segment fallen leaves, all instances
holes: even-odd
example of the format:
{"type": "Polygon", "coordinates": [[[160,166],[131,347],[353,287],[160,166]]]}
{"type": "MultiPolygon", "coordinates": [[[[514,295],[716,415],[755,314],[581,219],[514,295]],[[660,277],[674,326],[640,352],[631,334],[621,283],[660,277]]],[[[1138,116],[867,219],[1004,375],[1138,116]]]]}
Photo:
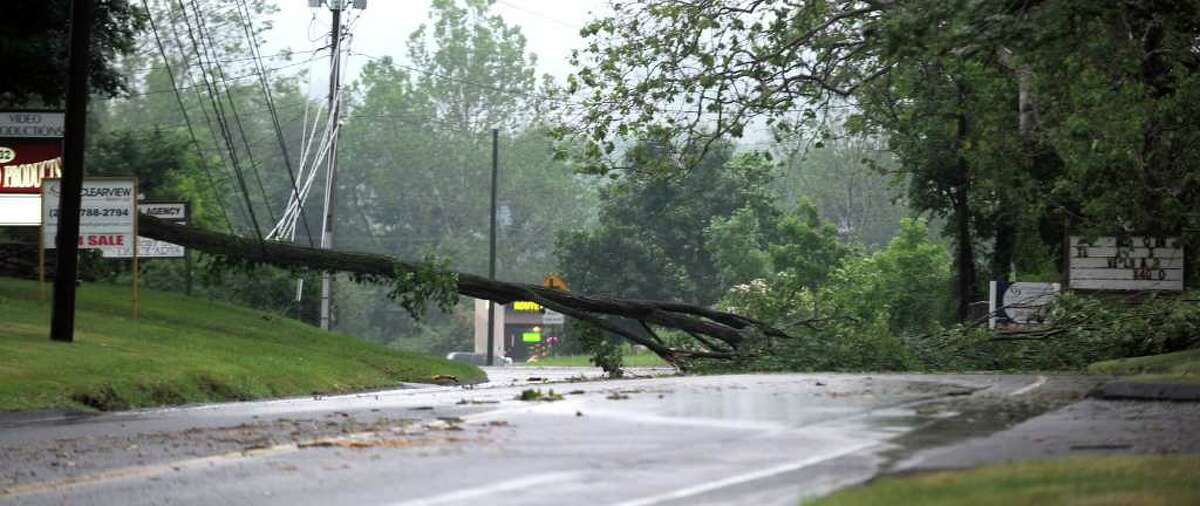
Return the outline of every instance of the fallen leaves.
{"type": "Polygon", "coordinates": [[[401,448],[410,447],[425,443],[424,441],[405,438],[356,439],[334,438],[325,438],[302,443],[296,445],[300,448],[328,448],[335,447],[351,449],[380,448],[401,448]]]}
{"type": "Polygon", "coordinates": [[[435,384],[442,385],[456,385],[460,383],[457,377],[451,375],[447,375],[439,374],[431,377],[431,382],[435,384]]]}
{"type": "Polygon", "coordinates": [[[563,395],[555,392],[552,388],[546,392],[544,392],[540,389],[526,389],[516,396],[516,400],[531,402],[538,401],[546,402],[559,401],[564,399],[563,395]]]}

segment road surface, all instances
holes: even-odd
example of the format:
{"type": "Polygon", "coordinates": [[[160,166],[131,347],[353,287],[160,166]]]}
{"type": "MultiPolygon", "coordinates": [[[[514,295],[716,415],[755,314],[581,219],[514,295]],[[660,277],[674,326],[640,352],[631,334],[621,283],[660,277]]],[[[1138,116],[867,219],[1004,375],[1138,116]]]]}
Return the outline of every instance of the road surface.
{"type": "Polygon", "coordinates": [[[1200,451],[1196,427],[1200,414],[1195,404],[1109,403],[1080,399],[1102,378],[1035,375],[896,375],[796,374],[639,378],[596,382],[597,370],[577,368],[499,368],[487,370],[492,382],[474,387],[417,387],[354,395],[209,405],[90,416],[30,414],[0,418],[0,504],[78,504],[123,505],[178,504],[382,505],[395,506],[478,504],[500,505],[579,504],[643,505],[704,504],[787,505],[889,472],[972,465],[1000,460],[1076,453],[1200,451]],[[523,401],[515,399],[527,388],[563,397],[554,401],[523,401]]]}

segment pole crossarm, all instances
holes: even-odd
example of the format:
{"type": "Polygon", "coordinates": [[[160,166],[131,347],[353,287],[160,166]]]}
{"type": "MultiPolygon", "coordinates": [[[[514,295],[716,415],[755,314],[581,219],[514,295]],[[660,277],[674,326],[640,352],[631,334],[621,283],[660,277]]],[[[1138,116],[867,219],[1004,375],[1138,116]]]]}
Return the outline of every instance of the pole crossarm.
{"type": "MultiPolygon", "coordinates": [[[[746,341],[756,335],[787,338],[787,334],[754,319],[705,307],[676,302],[622,299],[600,295],[587,295],[529,284],[498,281],[467,273],[455,273],[457,277],[456,289],[459,294],[502,304],[523,300],[529,300],[622,336],[655,352],[671,363],[681,366],[681,361],[693,357],[732,359],[746,341]],[[680,330],[686,333],[703,335],[721,342],[724,346],[712,350],[703,340],[697,340],[698,348],[673,348],[650,336],[619,325],[618,319],[628,319],[647,325],[680,330]]],[[[341,272],[389,278],[400,272],[418,272],[419,265],[382,255],[357,252],[324,250],[277,242],[259,243],[255,240],[199,229],[162,220],[142,214],[139,218],[139,229],[142,236],[180,245],[207,253],[285,268],[329,272],[341,272]]]]}

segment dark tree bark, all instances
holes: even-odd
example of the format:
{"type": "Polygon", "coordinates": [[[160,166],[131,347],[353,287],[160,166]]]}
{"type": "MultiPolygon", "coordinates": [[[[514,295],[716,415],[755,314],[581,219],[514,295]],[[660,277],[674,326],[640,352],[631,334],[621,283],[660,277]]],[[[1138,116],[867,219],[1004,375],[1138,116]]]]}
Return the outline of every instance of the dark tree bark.
{"type": "Polygon", "coordinates": [[[957,183],[952,198],[956,231],[956,267],[957,271],[956,282],[957,315],[959,320],[964,322],[970,320],[970,305],[976,293],[976,271],[974,246],[972,238],[971,211],[969,196],[971,185],[970,164],[963,154],[963,145],[968,136],[969,120],[964,110],[966,90],[960,79],[957,85],[959,94],[958,101],[960,113],[957,115],[956,148],[958,155],[956,162],[957,183]]]}
{"type": "MultiPolygon", "coordinates": [[[[753,319],[705,307],[673,302],[621,299],[603,296],[578,294],[535,285],[496,281],[466,273],[456,273],[458,294],[505,304],[519,300],[534,301],[548,308],[597,326],[647,348],[678,367],[685,368],[690,358],[735,359],[744,343],[755,336],[788,337],[784,333],[753,319]],[[694,348],[674,348],[664,343],[653,331],[654,326],[681,330],[693,336],[704,336],[710,339],[697,338],[694,348]],[[623,319],[639,322],[647,332],[636,332],[618,322],[623,319]]],[[[139,233],[143,236],[180,245],[203,252],[253,264],[267,264],[285,268],[349,273],[391,279],[399,272],[415,272],[419,265],[381,255],[315,249],[274,242],[264,242],[183,226],[143,215],[139,219],[139,233]]]]}

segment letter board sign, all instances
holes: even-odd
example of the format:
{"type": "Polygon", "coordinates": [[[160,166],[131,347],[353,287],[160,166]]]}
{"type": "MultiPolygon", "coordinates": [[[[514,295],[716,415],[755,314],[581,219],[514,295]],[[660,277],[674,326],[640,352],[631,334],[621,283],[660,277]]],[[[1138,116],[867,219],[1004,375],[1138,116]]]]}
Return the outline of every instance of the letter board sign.
{"type": "Polygon", "coordinates": [[[1071,236],[1068,253],[1069,263],[1069,285],[1071,289],[1084,290],[1128,291],[1183,291],[1184,253],[1180,238],[1140,236],[1120,237],[1099,237],[1091,240],[1080,236],[1071,236]]]}

